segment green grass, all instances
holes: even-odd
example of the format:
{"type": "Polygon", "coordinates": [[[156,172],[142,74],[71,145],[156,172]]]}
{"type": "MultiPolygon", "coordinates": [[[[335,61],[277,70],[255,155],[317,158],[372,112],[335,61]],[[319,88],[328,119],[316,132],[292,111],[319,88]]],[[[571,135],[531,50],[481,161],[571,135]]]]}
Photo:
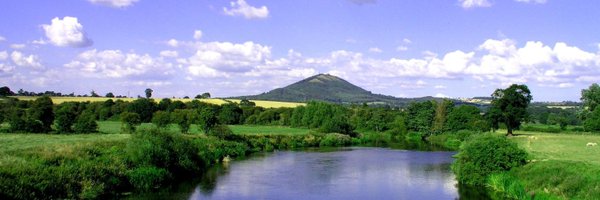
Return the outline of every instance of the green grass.
{"type": "MultiPolygon", "coordinates": [[[[98,121],[98,130],[100,133],[113,134],[120,134],[121,132],[121,122],[117,121],[98,121]]],[[[191,125],[191,126],[188,133],[191,134],[199,134],[204,132],[202,131],[201,131],[197,125],[191,125]]],[[[143,123],[137,128],[140,129],[149,129],[157,127],[151,123],[143,123]]],[[[167,131],[174,132],[180,132],[180,130],[178,126],[174,124],[172,124],[167,127],[167,131]]]]}
{"type": "Polygon", "coordinates": [[[245,125],[229,125],[229,126],[235,134],[256,135],[304,135],[309,133],[310,131],[309,129],[299,128],[294,128],[282,126],[275,126],[245,125]]]}
{"type": "Polygon", "coordinates": [[[588,133],[549,133],[525,131],[516,131],[516,136],[510,138],[530,154],[531,161],[527,165],[511,170],[510,175],[518,178],[523,184],[527,191],[542,195],[546,198],[545,194],[549,193],[563,199],[594,199],[600,197],[600,146],[587,146],[586,143],[600,143],[600,135],[592,135],[588,133]]]}
{"type": "Polygon", "coordinates": [[[532,132],[516,131],[517,136],[510,138],[531,154],[533,160],[537,161],[552,160],[586,162],[597,165],[600,165],[600,146],[586,146],[587,143],[600,143],[600,135],[578,134],[560,134],[536,132],[532,132]]]}

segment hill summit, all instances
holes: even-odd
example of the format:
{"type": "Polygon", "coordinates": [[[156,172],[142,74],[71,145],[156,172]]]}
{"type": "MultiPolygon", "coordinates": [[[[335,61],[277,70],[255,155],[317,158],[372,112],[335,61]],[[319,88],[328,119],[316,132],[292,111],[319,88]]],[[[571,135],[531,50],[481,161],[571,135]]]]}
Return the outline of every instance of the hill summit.
{"type": "MultiPolygon", "coordinates": [[[[278,88],[262,94],[242,97],[235,97],[256,100],[268,100],[277,101],[300,102],[306,102],[311,100],[315,100],[336,103],[361,103],[380,104],[403,105],[409,101],[418,100],[424,100],[423,98],[417,99],[407,99],[377,94],[374,94],[347,81],[336,76],[325,74],[318,74],[292,84],[282,88],[278,88]]],[[[427,97],[424,99],[431,99],[431,97],[427,97]]]]}

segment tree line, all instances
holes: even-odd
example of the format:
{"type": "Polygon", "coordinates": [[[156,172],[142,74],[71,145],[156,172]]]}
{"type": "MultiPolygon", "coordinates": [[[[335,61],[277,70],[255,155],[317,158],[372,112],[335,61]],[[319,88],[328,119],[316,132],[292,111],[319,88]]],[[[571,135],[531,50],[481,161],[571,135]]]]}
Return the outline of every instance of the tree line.
{"type": "Polygon", "coordinates": [[[490,107],[486,111],[471,105],[456,105],[450,100],[413,102],[403,108],[381,107],[372,107],[365,104],[359,105],[343,105],[312,101],[303,106],[292,108],[268,108],[258,107],[250,100],[243,100],[239,103],[230,102],[222,105],[211,104],[195,100],[185,103],[181,101],[164,98],[157,102],[150,98],[152,91],[146,90],[147,98],[140,98],[130,102],[109,99],[103,102],[69,102],[53,105],[50,97],[44,96],[32,101],[21,101],[10,98],[3,101],[0,111],[0,120],[10,125],[10,132],[59,133],[79,133],[94,132],[98,129],[95,121],[112,120],[122,122],[123,132],[132,132],[140,123],[152,123],[161,129],[173,125],[178,126],[182,133],[187,133],[192,124],[196,124],[206,133],[210,133],[212,129],[221,125],[249,124],[254,125],[272,125],[310,128],[325,133],[338,133],[354,136],[359,132],[369,131],[380,132],[392,131],[396,134],[405,134],[409,132],[418,132],[425,137],[436,134],[466,130],[481,132],[503,128],[510,134],[521,126],[522,122],[533,121],[573,125],[583,123],[586,131],[600,131],[600,109],[596,109],[600,95],[600,87],[595,84],[582,91],[583,109],[579,109],[577,114],[570,110],[558,110],[543,108],[528,108],[532,98],[529,90],[526,85],[512,85],[507,88],[494,91],[490,107]]]}

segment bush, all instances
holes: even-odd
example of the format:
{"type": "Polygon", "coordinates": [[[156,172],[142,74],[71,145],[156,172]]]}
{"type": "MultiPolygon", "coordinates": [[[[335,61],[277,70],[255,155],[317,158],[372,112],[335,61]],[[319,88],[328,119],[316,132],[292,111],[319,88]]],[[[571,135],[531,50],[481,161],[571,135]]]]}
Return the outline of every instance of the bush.
{"type": "Polygon", "coordinates": [[[596,132],[600,131],[600,108],[596,108],[588,117],[584,122],[583,125],[585,130],[588,131],[592,132],[596,132]]]}
{"type": "Polygon", "coordinates": [[[221,139],[231,139],[232,135],[233,137],[233,133],[232,131],[228,126],[224,125],[218,125],[211,129],[210,129],[207,135],[212,136],[214,136],[221,139]]]}
{"type": "Polygon", "coordinates": [[[78,133],[92,133],[97,132],[98,126],[97,122],[95,121],[95,117],[93,113],[92,112],[84,111],[81,115],[76,118],[75,123],[73,127],[73,130],[78,133]]]}
{"type": "Polygon", "coordinates": [[[352,144],[352,140],[350,136],[342,134],[336,133],[329,133],[324,136],[319,145],[320,146],[329,146],[334,147],[343,146],[347,146],[352,144]]]}
{"type": "Polygon", "coordinates": [[[159,187],[163,182],[169,178],[169,173],[167,170],[151,166],[149,167],[141,167],[135,168],[127,173],[127,176],[131,185],[135,188],[142,191],[147,191],[151,189],[159,187]]]}
{"type": "Polygon", "coordinates": [[[487,176],[493,173],[507,171],[514,167],[517,167],[526,164],[527,157],[527,153],[515,144],[504,137],[500,137],[491,135],[484,135],[482,136],[476,137],[471,140],[464,143],[456,157],[456,159],[453,164],[452,168],[459,182],[464,184],[473,185],[481,185],[485,184],[487,176]]]}
{"type": "Polygon", "coordinates": [[[124,112],[119,116],[121,117],[122,127],[122,131],[128,133],[133,133],[135,130],[135,126],[140,125],[141,123],[140,115],[136,113],[128,112],[124,112]]]}

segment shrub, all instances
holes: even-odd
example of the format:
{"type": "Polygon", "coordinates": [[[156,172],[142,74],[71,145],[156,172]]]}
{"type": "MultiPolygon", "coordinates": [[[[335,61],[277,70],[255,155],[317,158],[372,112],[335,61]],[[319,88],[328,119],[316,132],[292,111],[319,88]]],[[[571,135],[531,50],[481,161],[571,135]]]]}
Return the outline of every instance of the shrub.
{"type": "Polygon", "coordinates": [[[132,133],[135,131],[135,126],[140,125],[141,123],[140,115],[136,113],[128,112],[124,112],[119,116],[121,117],[122,127],[123,128],[121,128],[123,132],[132,133]]]}
{"type": "Polygon", "coordinates": [[[346,146],[351,144],[352,142],[352,140],[350,136],[342,134],[336,133],[329,133],[324,136],[319,145],[322,146],[330,146],[334,147],[341,146],[346,146]]]}
{"type": "Polygon", "coordinates": [[[141,167],[135,168],[127,173],[127,176],[131,185],[135,188],[142,191],[147,191],[153,188],[159,187],[161,183],[162,183],[169,178],[169,172],[164,169],[158,168],[151,166],[147,167],[141,167]]]}
{"type": "Polygon", "coordinates": [[[588,117],[584,122],[583,125],[585,130],[588,131],[592,132],[596,132],[600,131],[600,108],[596,108],[588,117]]]}
{"type": "Polygon", "coordinates": [[[466,142],[461,148],[452,166],[453,171],[456,175],[459,182],[464,184],[473,185],[483,185],[488,175],[498,172],[510,170],[511,168],[521,166],[526,164],[527,157],[527,153],[515,144],[504,137],[500,137],[491,135],[483,135],[466,142]]]}
{"type": "Polygon", "coordinates": [[[218,125],[211,129],[210,129],[207,135],[212,136],[214,136],[221,139],[231,139],[232,135],[233,137],[233,133],[232,131],[228,126],[224,125],[218,125]]]}
{"type": "Polygon", "coordinates": [[[95,117],[93,113],[92,112],[84,111],[83,113],[76,118],[73,128],[74,131],[78,133],[92,133],[97,132],[98,126],[97,122],[95,121],[95,117]]]}
{"type": "Polygon", "coordinates": [[[154,113],[151,121],[154,124],[159,128],[166,128],[171,122],[171,118],[169,113],[165,111],[158,111],[154,113]]]}

